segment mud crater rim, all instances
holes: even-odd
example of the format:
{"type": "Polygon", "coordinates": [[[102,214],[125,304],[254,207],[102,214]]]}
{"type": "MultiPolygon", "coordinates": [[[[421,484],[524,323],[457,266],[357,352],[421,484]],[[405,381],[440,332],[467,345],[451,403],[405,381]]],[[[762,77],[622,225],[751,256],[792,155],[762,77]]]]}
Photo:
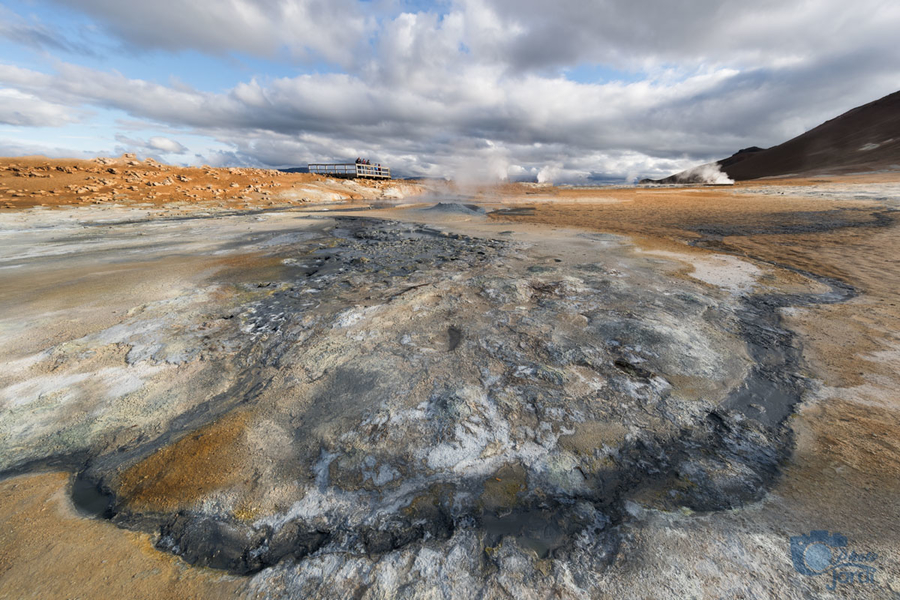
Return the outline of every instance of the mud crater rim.
{"type": "MultiPolygon", "coordinates": [[[[242,574],[251,574],[291,556],[298,559],[313,553],[337,537],[356,537],[367,553],[379,555],[421,540],[447,538],[458,528],[471,528],[484,532],[487,547],[508,535],[519,540],[539,556],[550,556],[578,531],[589,529],[598,537],[606,536],[605,545],[614,547],[616,525],[626,518],[623,506],[631,491],[676,476],[683,460],[698,446],[739,456],[735,439],[745,434],[744,429],[763,431],[772,437],[771,447],[759,449],[762,455],[743,457],[758,469],[763,491],[778,477],[778,468],[790,449],[791,432],[782,425],[800,399],[805,384],[799,373],[799,350],[792,344],[793,334],[780,326],[779,307],[846,301],[856,292],[853,288],[835,280],[803,272],[806,276],[831,288],[827,294],[789,295],[748,295],[740,299],[743,306],[737,317],[745,328],[741,333],[757,363],[741,387],[719,409],[708,414],[706,431],[687,432],[669,448],[641,446],[639,442],[621,453],[633,455],[632,469],[623,469],[613,477],[621,483],[613,490],[605,490],[601,497],[558,497],[525,503],[514,510],[470,512],[439,511],[432,523],[422,523],[422,519],[396,520],[393,515],[381,524],[358,532],[324,531],[314,528],[298,531],[293,541],[282,541],[282,549],[267,556],[265,552],[274,545],[276,530],[250,527],[230,520],[181,512],[175,515],[129,513],[90,462],[74,476],[71,492],[73,503],[85,514],[114,521],[117,525],[159,533],[158,547],[183,556],[187,561],[242,574]],[[222,546],[233,545],[226,561],[201,554],[187,555],[173,534],[201,523],[195,544],[216,554],[214,539],[222,546]],[[571,518],[578,503],[588,503],[602,515],[602,526],[571,518]],[[773,400],[768,418],[748,410],[761,396],[773,400]],[[552,520],[567,523],[531,536],[537,518],[545,520],[549,514],[552,520]],[[774,367],[770,356],[764,365],[755,352],[763,348],[778,355],[774,367]],[[650,467],[646,460],[663,456],[668,459],[650,467]],[[562,543],[545,543],[562,535],[562,543]]],[[[448,238],[466,243],[474,238],[446,234],[428,227],[377,219],[341,217],[336,220],[336,236],[343,237],[372,228],[399,229],[400,238],[448,238]]],[[[454,324],[447,329],[447,349],[454,352],[464,338],[464,328],[454,324]]],[[[652,374],[623,360],[616,365],[634,379],[648,379],[652,374]]],[[[726,501],[720,506],[698,502],[692,506],[699,510],[719,510],[733,507],[726,501]]],[[[339,266],[310,273],[321,276],[332,274],[339,266]]],[[[341,248],[322,250],[319,255],[337,255],[341,248]]],[[[758,500],[758,493],[740,498],[740,502],[758,500]]],[[[491,240],[497,244],[507,244],[501,240],[491,240]]]]}

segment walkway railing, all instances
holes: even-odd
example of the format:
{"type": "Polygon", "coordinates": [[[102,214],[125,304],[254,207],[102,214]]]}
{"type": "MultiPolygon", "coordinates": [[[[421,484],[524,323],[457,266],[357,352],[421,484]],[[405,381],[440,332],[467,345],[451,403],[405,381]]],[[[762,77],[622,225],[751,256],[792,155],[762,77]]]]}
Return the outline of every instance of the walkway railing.
{"type": "Polygon", "coordinates": [[[361,178],[384,179],[391,179],[391,173],[388,167],[374,165],[360,164],[308,164],[309,173],[341,178],[361,178]]]}

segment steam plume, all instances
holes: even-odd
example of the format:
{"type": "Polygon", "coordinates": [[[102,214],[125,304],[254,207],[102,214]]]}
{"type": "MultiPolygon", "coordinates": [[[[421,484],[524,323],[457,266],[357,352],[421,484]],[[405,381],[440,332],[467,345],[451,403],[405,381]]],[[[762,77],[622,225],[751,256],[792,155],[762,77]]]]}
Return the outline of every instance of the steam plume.
{"type": "Polygon", "coordinates": [[[726,174],[721,171],[717,163],[710,163],[689,169],[679,174],[675,175],[675,182],[687,184],[709,184],[726,185],[733,184],[734,180],[730,179],[726,174]]]}

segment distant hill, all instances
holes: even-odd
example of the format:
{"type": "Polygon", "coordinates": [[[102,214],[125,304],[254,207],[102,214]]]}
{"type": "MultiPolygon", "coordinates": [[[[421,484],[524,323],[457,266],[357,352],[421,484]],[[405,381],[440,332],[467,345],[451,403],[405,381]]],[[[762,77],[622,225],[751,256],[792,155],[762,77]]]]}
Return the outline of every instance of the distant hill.
{"type": "MultiPolygon", "coordinates": [[[[779,145],[766,149],[754,147],[744,149],[727,158],[707,166],[718,165],[719,169],[730,178],[737,181],[779,176],[803,176],[826,173],[841,174],[891,169],[900,170],[900,92],[895,92],[878,100],[853,109],[812,129],[801,135],[779,145]]],[[[653,182],[658,183],[702,183],[688,180],[699,167],[653,182]]]]}

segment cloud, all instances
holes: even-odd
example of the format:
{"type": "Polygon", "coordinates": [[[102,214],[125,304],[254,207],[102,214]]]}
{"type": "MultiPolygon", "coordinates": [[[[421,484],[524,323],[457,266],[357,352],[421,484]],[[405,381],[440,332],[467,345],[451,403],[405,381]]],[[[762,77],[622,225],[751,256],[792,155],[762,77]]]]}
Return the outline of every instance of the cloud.
{"type": "Polygon", "coordinates": [[[188,151],[186,147],[174,140],[159,136],[150,137],[147,143],[148,147],[158,150],[165,153],[174,154],[184,154],[188,151]]]}
{"type": "Polygon", "coordinates": [[[121,134],[117,134],[114,139],[129,149],[128,151],[135,152],[139,150],[165,154],[182,155],[187,153],[188,149],[176,140],[161,136],[154,136],[145,141],[140,139],[130,138],[121,134]]]}
{"type": "Polygon", "coordinates": [[[117,0],[52,0],[87,15],[133,50],[195,50],[216,55],[239,53],[270,58],[284,55],[300,60],[323,59],[361,70],[370,67],[372,45],[388,72],[409,74],[421,68],[446,68],[464,55],[465,60],[514,72],[597,64],[642,71],[681,65],[730,65],[774,67],[808,59],[828,50],[843,52],[869,43],[888,49],[900,12],[897,3],[869,0],[852,3],[836,0],[794,3],[777,0],[694,0],[690,2],[663,0],[559,0],[551,4],[541,0],[453,0],[438,2],[419,12],[396,12],[406,4],[394,1],[376,3],[360,0],[158,0],[140,3],[117,0]]]}
{"type": "Polygon", "coordinates": [[[112,156],[113,154],[105,150],[100,149],[94,150],[83,150],[65,146],[51,145],[19,140],[7,139],[0,137],[0,156],[27,156],[38,155],[50,158],[68,158],[89,159],[101,156],[112,156]]]}
{"type": "Polygon", "coordinates": [[[82,110],[120,111],[159,130],[151,138],[118,143],[152,152],[185,156],[189,151],[176,140],[180,132],[210,139],[216,151],[191,148],[208,162],[276,166],[367,156],[404,174],[438,176],[449,174],[582,181],[662,176],[729,155],[743,146],[777,144],[846,110],[897,90],[900,58],[892,46],[893,31],[900,23],[900,7],[874,0],[862,0],[851,7],[831,0],[812,3],[714,1],[680,2],[561,0],[551,6],[536,0],[453,0],[419,12],[398,12],[394,2],[267,0],[228,0],[224,2],[173,0],[134,4],[108,0],[57,0],[89,15],[132,52],[194,50],[214,55],[244,54],[296,61],[324,60],[342,67],[284,77],[251,77],[223,91],[200,91],[188,82],[166,85],[112,71],[58,61],[45,71],[0,63],[0,84],[18,96],[0,99],[0,118],[19,126],[58,125],[82,110]],[[582,64],[616,69],[610,78],[580,81],[573,75],[582,64]]]}
{"type": "Polygon", "coordinates": [[[900,9],[896,4],[871,0],[851,4],[838,0],[819,0],[815,2],[784,2],[780,0],[693,0],[689,2],[662,0],[595,0],[589,3],[578,0],[562,0],[549,4],[541,0],[460,0],[457,4],[469,13],[480,15],[479,22],[495,23],[494,29],[504,34],[477,38],[482,53],[498,56],[517,70],[568,66],[586,63],[610,65],[620,68],[653,69],[665,65],[730,65],[774,67],[820,55],[825,51],[845,51],[863,44],[878,44],[887,50],[889,42],[880,35],[887,34],[896,26],[900,9]]]}
{"type": "Polygon", "coordinates": [[[353,64],[374,24],[374,19],[368,17],[364,5],[353,0],[155,0],[151,2],[124,2],[120,0],[54,0],[59,4],[90,15],[110,34],[120,39],[130,49],[181,51],[190,49],[217,55],[225,55],[237,52],[269,58],[277,57],[285,48],[297,60],[310,60],[320,57],[339,64],[353,64]]]}
{"type": "Polygon", "coordinates": [[[11,88],[0,88],[0,123],[17,126],[49,126],[54,127],[78,121],[83,111],[75,110],[66,105],[46,101],[35,95],[11,88]]]}
{"type": "Polygon", "coordinates": [[[70,39],[59,30],[39,23],[30,23],[3,6],[0,6],[0,37],[10,42],[38,50],[59,51],[95,56],[96,52],[87,44],[70,39]]]}

